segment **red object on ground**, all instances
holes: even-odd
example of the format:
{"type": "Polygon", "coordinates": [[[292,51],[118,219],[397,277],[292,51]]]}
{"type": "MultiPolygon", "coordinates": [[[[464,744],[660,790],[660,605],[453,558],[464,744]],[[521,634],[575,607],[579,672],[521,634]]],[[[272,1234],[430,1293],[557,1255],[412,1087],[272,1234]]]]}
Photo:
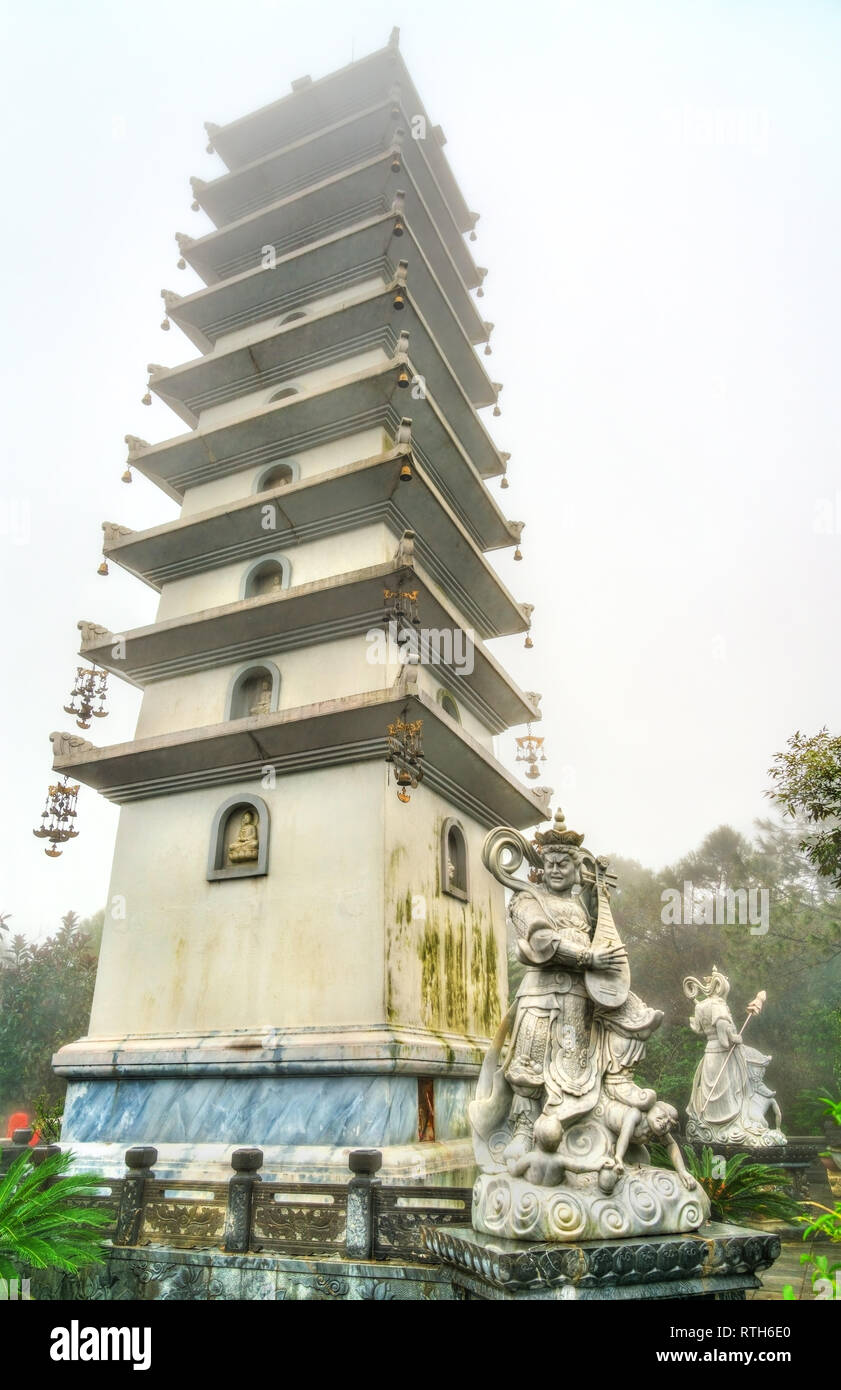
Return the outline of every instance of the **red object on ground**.
{"type": "Polygon", "coordinates": [[[21,1129],[29,1127],[29,1116],[24,1112],[16,1112],[10,1116],[7,1126],[6,1138],[11,1140],[15,1131],[21,1129]]]}

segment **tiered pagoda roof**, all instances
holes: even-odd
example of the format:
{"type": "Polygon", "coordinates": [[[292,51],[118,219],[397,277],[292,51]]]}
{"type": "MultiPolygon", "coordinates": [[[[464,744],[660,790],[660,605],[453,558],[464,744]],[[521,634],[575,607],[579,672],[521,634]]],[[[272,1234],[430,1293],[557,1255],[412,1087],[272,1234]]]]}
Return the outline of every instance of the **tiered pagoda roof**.
{"type": "MultiPolygon", "coordinates": [[[[141,688],[175,676],[363,633],[383,623],[383,590],[411,580],[426,627],[475,630],[475,664],[469,675],[449,667],[440,675],[490,734],[539,718],[538,697],[521,693],[484,646],[483,639],[528,630],[531,608],[514,600],[484,557],[484,552],[517,544],[523,524],[507,520],[485,485],[508,465],[476,412],[499,398],[474,348],[491,334],[472,296],[485,278],[462,237],[476,225],[443,154],[444,135],[430,122],[392,36],[387,47],[316,83],[302,78],[287,97],[224,127],[208,126],[212,145],[229,169],[214,181],[192,180],[194,197],[216,226],[200,238],[178,237],[181,254],[207,284],[185,297],[163,291],[167,313],[203,354],[175,368],[150,368],[150,387],[191,429],[155,446],[130,437],[130,464],[177,501],[193,488],[379,429],[382,451],[226,503],[190,511],[178,521],[138,531],[105,523],[104,555],[153,587],[381,522],[394,535],[395,558],[287,589],[154,623],[127,634],[120,661],[110,655],[111,633],[84,622],[81,654],[141,688]],[[260,527],[261,511],[276,503],[277,528],[260,527]],[[273,390],[290,392],[283,400],[265,400],[273,390]]],[[[286,772],[385,756],[385,725],[400,714],[424,720],[425,783],[484,823],[532,824],[546,816],[544,796],[519,785],[484,747],[425,692],[409,668],[393,687],[100,749],[63,735],[55,737],[55,765],[120,802],[256,776],[269,763],[286,772]]]]}

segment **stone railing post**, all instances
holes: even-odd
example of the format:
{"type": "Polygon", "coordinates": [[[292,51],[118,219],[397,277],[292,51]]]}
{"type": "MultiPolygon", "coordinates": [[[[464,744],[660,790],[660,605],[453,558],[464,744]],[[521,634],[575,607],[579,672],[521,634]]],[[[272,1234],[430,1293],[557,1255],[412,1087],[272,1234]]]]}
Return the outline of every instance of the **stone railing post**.
{"type": "Polygon", "coordinates": [[[33,1153],[29,1146],[34,1131],[30,1128],[20,1128],[13,1131],[12,1141],[4,1141],[0,1163],[0,1171],[5,1171],[23,1152],[33,1153]]]}
{"type": "MultiPolygon", "coordinates": [[[[33,1166],[37,1167],[47,1159],[61,1152],[61,1148],[59,1144],[35,1145],[31,1150],[31,1157],[33,1166]]],[[[47,1180],[50,1185],[55,1182],[61,1181],[61,1177],[54,1177],[47,1180]]]]}
{"type": "MultiPolygon", "coordinates": [[[[12,1141],[3,1141],[0,1147],[0,1173],[4,1172],[20,1155],[27,1153],[34,1168],[38,1166],[46,1159],[61,1151],[60,1145],[54,1144],[31,1146],[33,1131],[30,1127],[14,1130],[12,1141]]],[[[52,1178],[49,1183],[59,1180],[52,1178]]]]}
{"type": "Polygon", "coordinates": [[[262,1181],[257,1170],[262,1166],[264,1154],[260,1148],[241,1148],[232,1152],[231,1165],[235,1172],[228,1182],[227,1206],[224,1231],[223,1250],[229,1253],[243,1253],[249,1250],[251,1242],[252,1208],[255,1185],[262,1181]]]}
{"type": "Polygon", "coordinates": [[[374,1202],[375,1190],[380,1184],[380,1180],[374,1176],[382,1166],[382,1153],[375,1149],[351,1150],[348,1156],[348,1164],[354,1176],[348,1184],[347,1201],[346,1251],[349,1257],[360,1259],[371,1259],[374,1247],[374,1202]]]}
{"type": "Polygon", "coordinates": [[[127,1150],[125,1156],[126,1166],[113,1242],[114,1246],[128,1246],[137,1244],[142,1228],[145,1186],[147,1179],[154,1179],[153,1166],[158,1156],[157,1150],[150,1146],[136,1146],[127,1150]]]}

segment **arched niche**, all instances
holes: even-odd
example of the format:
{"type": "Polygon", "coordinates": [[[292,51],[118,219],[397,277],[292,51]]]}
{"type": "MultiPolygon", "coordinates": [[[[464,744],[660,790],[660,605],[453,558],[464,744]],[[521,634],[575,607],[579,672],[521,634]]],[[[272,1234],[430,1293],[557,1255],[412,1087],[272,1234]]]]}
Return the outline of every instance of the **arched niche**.
{"type": "Polygon", "coordinates": [[[263,597],[277,593],[289,587],[291,579],[291,568],[289,560],[285,556],[277,554],[263,557],[250,565],[244,573],[241,586],[241,598],[263,597]]]}
{"type": "Polygon", "coordinates": [[[443,824],[441,832],[441,880],[442,892],[465,901],[469,899],[469,878],[466,836],[460,822],[448,817],[443,824]]]}
{"type": "Polygon", "coordinates": [[[223,802],[216,811],[211,829],[207,871],[207,880],[211,881],[252,876],[267,875],[270,822],[268,807],[263,799],[251,794],[238,793],[223,802]]]}
{"type": "Polygon", "coordinates": [[[300,469],[297,460],[281,460],[268,465],[257,474],[254,486],[254,492],[258,493],[298,481],[300,474],[300,469]]]}
{"type": "Polygon", "coordinates": [[[455,698],[449,690],[442,687],[437,691],[437,701],[445,712],[455,721],[460,725],[462,722],[460,708],[455,698]]]}
{"type": "Polygon", "coordinates": [[[267,404],[277,403],[284,401],[300,394],[301,390],[301,386],[290,384],[286,384],[270,392],[266,401],[267,404]]]}
{"type": "Polygon", "coordinates": [[[280,688],[280,671],[271,660],[246,664],[234,674],[229,689],[226,704],[226,719],[231,720],[245,718],[275,712],[278,707],[280,688]]]}

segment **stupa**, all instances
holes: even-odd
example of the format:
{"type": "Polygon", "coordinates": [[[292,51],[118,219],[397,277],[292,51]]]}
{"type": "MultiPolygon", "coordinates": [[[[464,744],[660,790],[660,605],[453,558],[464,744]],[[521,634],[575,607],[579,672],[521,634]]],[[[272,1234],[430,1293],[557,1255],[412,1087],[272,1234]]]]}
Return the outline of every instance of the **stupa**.
{"type": "Polygon", "coordinates": [[[476,221],[451,174],[441,130],[430,121],[399,51],[397,30],[385,48],[319,81],[301,78],[283,99],[222,127],[208,126],[210,143],[228,170],[213,181],[192,180],[194,203],[214,224],[204,236],[178,236],[180,254],[205,284],[186,296],[163,291],[166,315],[198,352],[177,368],[150,368],[148,391],[173,409],[187,430],[158,445],[128,435],[128,475],[141,474],[181,506],[179,520],[140,531],[104,522],[104,566],[118,565],[160,593],[156,622],[123,634],[81,621],[81,656],[143,691],[135,739],[101,748],[74,734],[52,734],[54,769],[121,806],[90,1033],[57,1052],[54,1067],[69,1083],[62,1138],[88,1167],[117,1174],[128,1145],[155,1144],[160,1175],[226,1172],[233,1147],[262,1147],[266,1177],[346,1177],[349,1148],[379,1147],[386,1180],[449,1174],[472,1163],[467,1111],[483,1055],[507,1005],[505,892],[481,864],[483,836],[498,823],[524,828],[546,819],[548,792],[522,786],[495,756],[495,736],[539,718],[539,696],[519,690],[485,644],[504,634],[528,634],[532,609],[509,594],[485,555],[518,544],[522,525],[507,519],[488,487],[508,465],[479,415],[499,399],[476,348],[491,335],[475,301],[485,278],[466,241],[476,221]]]}

